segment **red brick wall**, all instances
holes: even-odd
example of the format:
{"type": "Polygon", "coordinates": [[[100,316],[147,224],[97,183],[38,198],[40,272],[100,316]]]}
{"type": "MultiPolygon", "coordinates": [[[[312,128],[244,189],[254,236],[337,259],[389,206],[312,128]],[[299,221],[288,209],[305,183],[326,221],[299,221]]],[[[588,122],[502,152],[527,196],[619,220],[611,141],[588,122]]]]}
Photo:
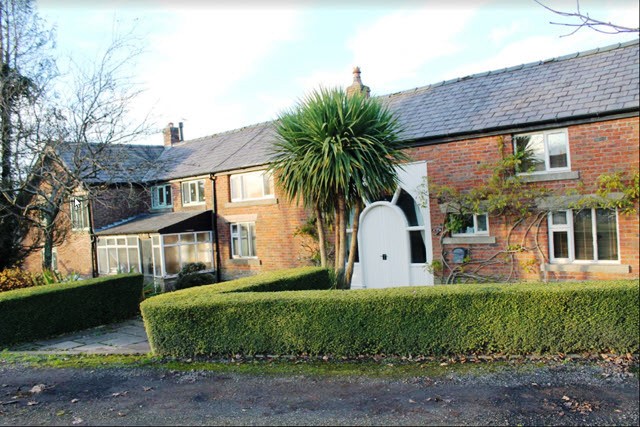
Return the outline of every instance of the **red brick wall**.
{"type": "Polygon", "coordinates": [[[140,186],[131,186],[126,185],[118,187],[111,187],[99,190],[99,194],[92,204],[93,223],[95,228],[98,229],[122,219],[129,218],[148,211],[151,204],[151,198],[149,190],[140,186]]]}
{"type": "MultiPolygon", "coordinates": [[[[637,170],[639,165],[639,119],[635,117],[581,125],[569,126],[568,130],[571,170],[580,172],[580,179],[552,181],[529,185],[542,185],[560,192],[573,188],[583,194],[595,192],[597,177],[604,173],[627,170],[637,170]]],[[[491,175],[492,171],[480,166],[497,162],[499,158],[500,135],[413,148],[408,152],[414,160],[427,160],[429,178],[438,184],[452,186],[462,190],[479,185],[491,175]]],[[[631,265],[631,274],[579,273],[549,273],[549,280],[560,280],[622,278],[637,278],[639,269],[639,228],[638,215],[618,215],[621,265],[631,265]]],[[[445,245],[446,258],[450,260],[453,247],[464,247],[471,251],[472,258],[486,259],[506,246],[507,225],[499,218],[491,217],[489,227],[490,235],[496,238],[496,244],[457,244],[445,245]]],[[[439,259],[442,250],[437,232],[444,227],[445,216],[440,210],[436,200],[432,198],[430,202],[434,259],[439,259]]],[[[535,256],[530,253],[518,254],[518,261],[514,272],[515,278],[536,279],[544,277],[537,261],[532,271],[524,266],[535,256]]],[[[543,219],[537,233],[539,244],[547,258],[548,256],[547,222],[543,219]]],[[[509,264],[491,266],[494,271],[507,275],[511,269],[509,264]]],[[[522,244],[523,232],[516,232],[510,239],[510,244],[522,244]]],[[[530,233],[524,243],[528,247],[534,247],[536,233],[530,233]]],[[[506,148],[511,146],[511,135],[501,135],[506,148]]]]}
{"type": "Polygon", "coordinates": [[[308,265],[300,238],[294,236],[296,229],[305,222],[308,216],[304,209],[287,202],[285,198],[276,191],[275,197],[277,204],[261,204],[261,200],[254,204],[250,202],[230,203],[230,176],[218,176],[216,181],[218,210],[218,228],[222,276],[225,280],[253,274],[260,272],[308,265]],[[255,226],[257,259],[232,259],[231,255],[230,234],[230,221],[235,223],[234,216],[256,215],[255,226]]]}
{"type": "MultiPolygon", "coordinates": [[[[85,277],[92,277],[91,249],[91,240],[88,230],[81,230],[75,231],[70,229],[69,214],[69,203],[65,203],[57,220],[58,226],[61,231],[54,245],[57,251],[58,261],[58,271],[65,275],[72,273],[77,273],[85,277]]],[[[33,252],[24,260],[23,269],[36,273],[42,272],[42,250],[37,250],[33,252]]],[[[34,237],[33,233],[27,237],[27,242],[34,237]]]]}

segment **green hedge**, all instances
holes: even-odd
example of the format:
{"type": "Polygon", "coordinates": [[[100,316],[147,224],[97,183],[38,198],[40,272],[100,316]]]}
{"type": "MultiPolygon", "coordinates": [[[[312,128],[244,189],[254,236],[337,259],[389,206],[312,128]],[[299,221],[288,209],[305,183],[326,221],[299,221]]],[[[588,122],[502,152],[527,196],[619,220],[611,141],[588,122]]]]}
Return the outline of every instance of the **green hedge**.
{"type": "Polygon", "coordinates": [[[0,293],[0,345],[43,338],[57,334],[83,329],[129,318],[139,313],[139,304],[142,298],[143,275],[137,274],[104,277],[67,283],[60,283],[15,290],[0,293]]]}
{"type": "Polygon", "coordinates": [[[639,343],[639,289],[637,281],[499,285],[461,285],[344,291],[238,292],[250,290],[271,291],[266,275],[223,284],[225,294],[211,286],[187,290],[149,299],[141,307],[153,351],[157,354],[179,356],[234,354],[332,354],[338,356],[352,356],[360,354],[433,355],[501,352],[510,354],[594,351],[638,352],[639,343]]]}

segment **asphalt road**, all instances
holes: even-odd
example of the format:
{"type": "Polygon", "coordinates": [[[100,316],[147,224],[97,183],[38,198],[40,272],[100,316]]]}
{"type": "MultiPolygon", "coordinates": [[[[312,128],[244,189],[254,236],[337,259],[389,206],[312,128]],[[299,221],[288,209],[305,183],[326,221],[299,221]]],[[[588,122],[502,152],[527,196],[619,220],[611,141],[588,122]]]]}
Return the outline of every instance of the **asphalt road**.
{"type": "Polygon", "coordinates": [[[639,388],[637,375],[615,366],[592,363],[572,363],[540,366],[503,367],[492,373],[447,373],[439,377],[418,377],[402,379],[386,379],[359,377],[317,377],[309,376],[224,374],[200,371],[182,372],[148,368],[69,369],[36,368],[0,363],[0,425],[639,425],[639,388]]]}

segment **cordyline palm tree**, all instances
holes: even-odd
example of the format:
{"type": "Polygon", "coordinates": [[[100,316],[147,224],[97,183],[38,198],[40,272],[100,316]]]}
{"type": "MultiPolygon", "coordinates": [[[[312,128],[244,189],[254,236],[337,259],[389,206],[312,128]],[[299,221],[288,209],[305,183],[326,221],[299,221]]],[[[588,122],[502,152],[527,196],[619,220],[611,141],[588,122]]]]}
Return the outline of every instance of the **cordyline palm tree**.
{"type": "Polygon", "coordinates": [[[323,218],[325,214],[334,214],[337,231],[335,268],[339,278],[344,273],[343,286],[349,288],[351,280],[357,247],[358,220],[363,200],[373,200],[386,191],[394,191],[397,185],[395,166],[408,159],[402,150],[405,146],[398,140],[399,125],[393,114],[376,99],[369,98],[360,93],[348,94],[344,90],[319,88],[308,95],[291,110],[280,115],[276,124],[279,140],[275,146],[270,169],[274,174],[277,184],[290,200],[302,201],[305,206],[314,210],[317,218],[321,263],[326,266],[326,241],[323,218]],[[350,209],[354,210],[353,232],[349,258],[345,269],[347,216],[350,209]]]}

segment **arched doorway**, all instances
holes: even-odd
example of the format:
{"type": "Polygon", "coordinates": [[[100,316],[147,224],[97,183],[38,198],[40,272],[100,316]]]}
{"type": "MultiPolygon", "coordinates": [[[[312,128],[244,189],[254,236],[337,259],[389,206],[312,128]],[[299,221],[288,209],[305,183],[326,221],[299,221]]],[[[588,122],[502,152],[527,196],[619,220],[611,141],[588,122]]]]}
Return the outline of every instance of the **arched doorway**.
{"type": "Polygon", "coordinates": [[[430,234],[429,206],[421,206],[416,202],[426,175],[426,162],[417,162],[405,165],[398,170],[399,186],[393,194],[386,195],[375,201],[368,201],[360,217],[360,226],[358,234],[358,245],[359,251],[352,281],[352,288],[373,288],[424,285],[433,285],[433,275],[426,270],[425,266],[432,261],[432,244],[430,234]]]}
{"type": "Polygon", "coordinates": [[[406,234],[407,222],[403,213],[398,207],[388,202],[377,202],[368,206],[363,212],[361,219],[361,230],[375,230],[375,232],[360,233],[359,242],[361,256],[359,261],[367,267],[363,272],[363,279],[367,288],[381,288],[406,285],[410,282],[409,271],[409,241],[406,234]]]}

